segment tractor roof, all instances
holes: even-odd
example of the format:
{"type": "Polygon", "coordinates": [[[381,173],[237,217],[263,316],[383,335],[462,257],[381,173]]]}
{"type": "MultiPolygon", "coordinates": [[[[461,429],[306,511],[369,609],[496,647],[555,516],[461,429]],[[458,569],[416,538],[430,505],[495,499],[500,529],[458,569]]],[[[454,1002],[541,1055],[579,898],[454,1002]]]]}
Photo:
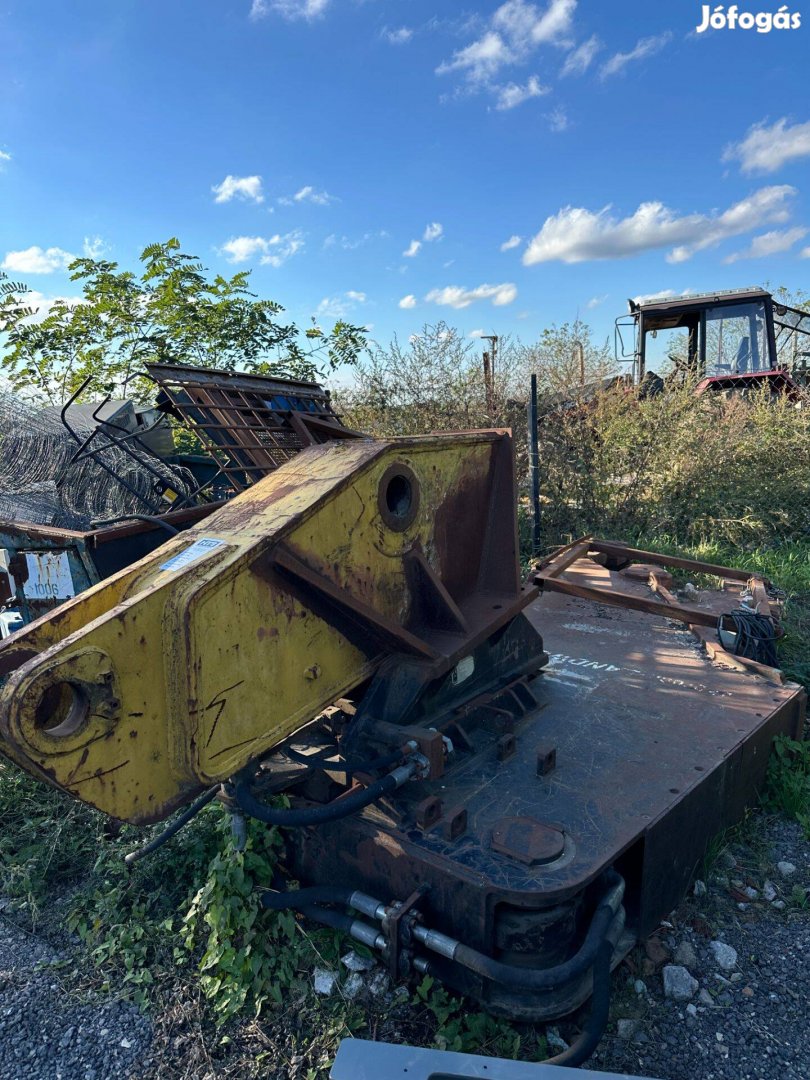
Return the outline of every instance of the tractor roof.
{"type": "Polygon", "coordinates": [[[752,302],[767,299],[771,294],[760,287],[750,287],[745,289],[725,290],[699,294],[689,294],[673,297],[645,298],[639,301],[629,300],[630,313],[642,312],[645,314],[662,313],[675,310],[698,309],[718,303],[741,302],[752,302]]]}

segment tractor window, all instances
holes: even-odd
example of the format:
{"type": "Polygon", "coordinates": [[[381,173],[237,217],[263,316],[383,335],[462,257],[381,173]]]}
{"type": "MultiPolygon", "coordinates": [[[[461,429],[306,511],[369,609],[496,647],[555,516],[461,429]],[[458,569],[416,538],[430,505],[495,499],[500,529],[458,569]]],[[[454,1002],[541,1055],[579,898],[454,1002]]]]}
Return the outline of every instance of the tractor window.
{"type": "Polygon", "coordinates": [[[730,374],[744,374],[769,369],[765,311],[763,302],[748,304],[732,304],[708,308],[706,312],[706,375],[719,376],[730,374]]]}

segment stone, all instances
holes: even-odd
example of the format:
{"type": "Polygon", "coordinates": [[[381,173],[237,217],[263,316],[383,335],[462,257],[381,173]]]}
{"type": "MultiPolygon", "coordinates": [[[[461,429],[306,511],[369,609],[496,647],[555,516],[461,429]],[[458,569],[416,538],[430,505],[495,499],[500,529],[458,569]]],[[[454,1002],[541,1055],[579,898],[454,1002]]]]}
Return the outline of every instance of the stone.
{"type": "Polygon", "coordinates": [[[694,948],[688,941],[685,940],[680,942],[674,954],[674,959],[675,963],[687,968],[692,968],[696,966],[697,962],[697,957],[694,948]]]}
{"type": "Polygon", "coordinates": [[[693,895],[697,898],[705,897],[707,893],[707,887],[704,881],[699,879],[695,881],[693,889],[693,895]]]}
{"type": "Polygon", "coordinates": [[[722,971],[731,972],[736,968],[738,956],[736,950],[731,946],[723,942],[715,940],[709,943],[709,948],[717,965],[722,971]]]}
{"type": "Polygon", "coordinates": [[[664,993],[667,998],[677,1001],[688,1001],[693,998],[699,987],[699,983],[684,966],[676,965],[668,965],[663,968],[663,977],[664,993]]]}
{"type": "Polygon", "coordinates": [[[786,909],[786,902],[780,899],[773,901],[771,906],[777,910],[781,911],[786,909]]]}
{"type": "Polygon", "coordinates": [[[719,867],[724,870],[732,870],[736,868],[737,864],[736,859],[731,852],[727,850],[722,850],[718,856],[716,862],[719,867]]]}
{"type": "Polygon", "coordinates": [[[710,1006],[714,1006],[715,1002],[711,994],[705,988],[701,988],[698,997],[699,1002],[703,1005],[710,1006]]]}
{"type": "Polygon", "coordinates": [[[749,900],[755,900],[758,898],[759,894],[758,890],[754,889],[755,888],[749,886],[744,888],[743,892],[749,900]]]}
{"type": "Polygon", "coordinates": [[[768,902],[771,902],[777,898],[777,890],[771,881],[765,881],[763,886],[762,893],[764,900],[768,902]]]}
{"type": "Polygon", "coordinates": [[[634,1019],[626,1018],[617,1020],[617,1034],[618,1038],[625,1041],[629,1041],[637,1031],[639,1026],[639,1019],[634,1019]]]}
{"type": "Polygon", "coordinates": [[[375,965],[375,960],[369,957],[361,956],[352,949],[346,955],[341,958],[341,961],[348,970],[353,973],[370,971],[375,965]]]}
{"type": "Polygon", "coordinates": [[[316,993],[324,996],[328,996],[332,994],[337,984],[338,979],[337,974],[329,970],[320,968],[316,968],[314,972],[314,988],[316,993]]]}
{"type": "Polygon", "coordinates": [[[783,878],[789,878],[795,875],[797,869],[795,865],[788,861],[779,861],[777,864],[777,870],[783,878]]]}
{"type": "Polygon", "coordinates": [[[636,979],[633,985],[635,991],[637,995],[643,995],[647,993],[647,987],[645,982],[641,979],[636,979]]]}
{"type": "Polygon", "coordinates": [[[686,1007],[686,1013],[693,1018],[697,1018],[697,1007],[693,1003],[689,1003],[686,1007]]]}
{"type": "Polygon", "coordinates": [[[388,991],[390,984],[390,979],[388,974],[384,971],[379,971],[374,974],[369,983],[369,992],[374,998],[382,997],[388,991]]]}
{"type": "Polygon", "coordinates": [[[552,1027],[546,1030],[546,1039],[549,1046],[553,1049],[559,1052],[563,1052],[569,1048],[569,1045],[561,1038],[557,1029],[552,1027]]]}
{"type": "Polygon", "coordinates": [[[343,985],[342,990],[344,997],[348,1000],[353,1000],[364,990],[365,984],[361,974],[358,972],[352,972],[343,985]]]}

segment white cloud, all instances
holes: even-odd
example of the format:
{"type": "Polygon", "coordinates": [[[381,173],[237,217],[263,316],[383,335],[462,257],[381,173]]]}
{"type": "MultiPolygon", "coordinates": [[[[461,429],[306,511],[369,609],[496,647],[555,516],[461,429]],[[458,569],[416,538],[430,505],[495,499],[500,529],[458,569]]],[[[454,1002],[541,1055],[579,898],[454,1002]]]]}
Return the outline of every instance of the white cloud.
{"type": "Polygon", "coordinates": [[[557,106],[546,117],[548,121],[550,130],[555,133],[560,133],[568,129],[569,125],[569,119],[565,109],[561,106],[557,106]]]}
{"type": "Polygon", "coordinates": [[[340,295],[324,298],[319,304],[315,312],[316,318],[327,317],[342,319],[355,307],[366,302],[367,298],[366,293],[350,290],[340,295]]]}
{"type": "Polygon", "coordinates": [[[601,41],[594,35],[570,52],[561,70],[561,77],[572,76],[581,76],[586,72],[597,54],[603,47],[601,41]]]}
{"type": "Polygon", "coordinates": [[[83,243],[83,255],[87,258],[96,260],[101,258],[109,249],[108,244],[98,235],[93,237],[85,237],[83,243]]]}
{"type": "Polygon", "coordinates": [[[413,29],[404,26],[396,29],[384,28],[381,35],[387,42],[393,45],[400,45],[409,43],[413,37],[414,33],[413,29]]]}
{"type": "Polygon", "coordinates": [[[433,289],[426,295],[425,300],[441,306],[448,306],[458,310],[463,309],[478,301],[485,300],[491,300],[494,306],[504,306],[513,302],[517,296],[517,288],[512,282],[496,285],[483,284],[473,289],[468,289],[458,286],[449,286],[439,289],[433,289]]]}
{"type": "Polygon", "coordinates": [[[402,253],[404,257],[412,258],[416,256],[421,249],[422,243],[417,240],[412,240],[408,248],[402,253]]]}
{"type": "Polygon", "coordinates": [[[768,128],[764,121],[751,127],[742,142],[728,146],[723,155],[723,161],[739,160],[742,172],[746,174],[774,172],[788,162],[804,157],[810,156],[810,122],[792,125],[783,117],[768,128]]]}
{"type": "Polygon", "coordinates": [[[761,258],[783,253],[789,250],[807,235],[809,230],[803,227],[795,227],[787,230],[773,230],[753,238],[748,248],[731,254],[724,259],[725,264],[731,264],[744,259],[761,258]]]}
{"type": "Polygon", "coordinates": [[[211,189],[215,196],[215,203],[226,203],[236,198],[257,203],[263,202],[264,198],[262,191],[262,178],[258,175],[239,177],[228,174],[220,184],[214,185],[211,189]]]}
{"type": "Polygon", "coordinates": [[[513,249],[519,246],[522,241],[522,237],[516,234],[511,236],[508,240],[501,244],[500,249],[501,252],[505,252],[513,249]]]}
{"type": "Polygon", "coordinates": [[[250,12],[251,19],[258,19],[266,16],[274,12],[289,20],[303,19],[312,20],[323,14],[329,5],[330,0],[253,0],[250,12]]]}
{"type": "Polygon", "coordinates": [[[536,75],[531,75],[523,86],[512,82],[497,88],[496,110],[502,111],[511,109],[531,99],[548,93],[550,88],[542,85],[536,75]]]}
{"type": "Polygon", "coordinates": [[[471,82],[478,83],[486,82],[495,76],[503,66],[516,62],[516,58],[499,34],[491,31],[478,40],[455,53],[450,61],[445,62],[437,68],[437,74],[445,74],[460,70],[471,82]]]}
{"type": "Polygon", "coordinates": [[[367,232],[358,237],[339,236],[336,234],[331,234],[326,237],[323,243],[323,249],[329,249],[335,247],[339,247],[344,250],[348,251],[355,250],[377,239],[386,239],[390,234],[385,230],[379,230],[375,232],[367,232]]]}
{"type": "Polygon", "coordinates": [[[0,171],[4,165],[12,160],[12,156],[10,153],[0,150],[0,171]]]}
{"type": "Polygon", "coordinates": [[[55,305],[61,302],[69,307],[74,308],[86,302],[83,296],[47,296],[38,290],[30,290],[21,297],[23,305],[32,310],[33,314],[24,321],[28,324],[34,324],[42,322],[47,316],[55,305]]]}
{"type": "Polygon", "coordinates": [[[661,34],[640,39],[631,51],[624,53],[620,52],[615,54],[603,64],[600,70],[600,78],[604,79],[622,72],[627,65],[633,62],[642,60],[659,52],[671,41],[673,36],[671,32],[667,31],[661,34]]]}
{"type": "Polygon", "coordinates": [[[269,238],[241,236],[230,239],[219,249],[219,253],[226,257],[228,261],[235,264],[247,262],[258,258],[261,265],[270,265],[277,268],[302,249],[304,245],[303,236],[298,229],[283,235],[277,234],[269,238]]]}
{"type": "Polygon", "coordinates": [[[47,274],[66,269],[76,256],[56,247],[44,248],[35,245],[26,249],[17,251],[9,251],[0,265],[0,269],[12,272],[26,274],[47,274]]]}
{"type": "Polygon", "coordinates": [[[479,328],[471,331],[467,336],[471,339],[480,339],[484,337],[485,332],[483,328],[479,328]]]}
{"type": "Polygon", "coordinates": [[[437,222],[427,224],[423,236],[423,242],[432,242],[442,237],[443,233],[443,226],[437,222]]]}
{"type": "Polygon", "coordinates": [[[608,296],[608,294],[604,294],[602,295],[593,297],[588,300],[586,306],[589,309],[594,309],[604,303],[608,296]]]}
{"type": "Polygon", "coordinates": [[[570,33],[577,0],[550,0],[543,10],[527,0],[505,0],[496,10],[477,39],[456,52],[435,70],[438,75],[459,73],[470,90],[489,89],[497,94],[503,89],[493,84],[502,69],[526,62],[537,48],[544,45],[566,46],[570,44],[570,33]]]}
{"type": "Polygon", "coordinates": [[[803,259],[810,258],[810,246],[809,246],[801,250],[799,257],[803,259]]]}
{"type": "Polygon", "coordinates": [[[279,197],[279,203],[287,206],[305,203],[309,203],[321,206],[327,206],[339,200],[326,191],[318,191],[311,185],[306,185],[300,189],[292,196],[279,197]]]}
{"type": "Polygon", "coordinates": [[[409,310],[414,308],[417,306],[417,302],[416,298],[412,293],[401,298],[397,306],[404,310],[409,310]]]}
{"type": "Polygon", "coordinates": [[[786,203],[797,192],[793,187],[783,185],[762,188],[720,213],[696,213],[680,216],[660,202],[643,202],[631,216],[620,219],[611,216],[609,205],[596,212],[579,207],[566,207],[548,218],[529,244],[523,256],[523,263],[528,266],[550,261],[575,263],[592,260],[625,258],[642,252],[675,245],[667,256],[669,262],[684,262],[696,252],[718,244],[725,239],[753,231],[764,224],[785,222],[790,215],[786,203]]]}

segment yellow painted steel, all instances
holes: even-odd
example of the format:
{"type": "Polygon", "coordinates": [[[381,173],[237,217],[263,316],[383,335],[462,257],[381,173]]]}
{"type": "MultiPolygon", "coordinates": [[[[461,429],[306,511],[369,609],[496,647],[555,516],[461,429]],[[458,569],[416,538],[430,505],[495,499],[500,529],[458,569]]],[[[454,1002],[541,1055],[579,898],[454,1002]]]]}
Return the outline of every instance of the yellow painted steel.
{"type": "Polygon", "coordinates": [[[417,544],[439,574],[451,575],[452,494],[483,490],[502,434],[488,432],[396,440],[357,439],[309,448],[199,524],[124,571],[88,590],[13,637],[0,651],[0,670],[10,672],[0,695],[0,749],[24,767],[116,818],[138,823],[160,820],[208,785],[228,778],[368,677],[384,656],[361,651],[327,621],[314,613],[272,570],[272,552],[279,543],[334,585],[399,625],[407,619],[410,602],[402,556],[417,544]],[[380,486],[392,465],[405,466],[419,481],[418,512],[403,530],[386,524],[380,486]]]}

